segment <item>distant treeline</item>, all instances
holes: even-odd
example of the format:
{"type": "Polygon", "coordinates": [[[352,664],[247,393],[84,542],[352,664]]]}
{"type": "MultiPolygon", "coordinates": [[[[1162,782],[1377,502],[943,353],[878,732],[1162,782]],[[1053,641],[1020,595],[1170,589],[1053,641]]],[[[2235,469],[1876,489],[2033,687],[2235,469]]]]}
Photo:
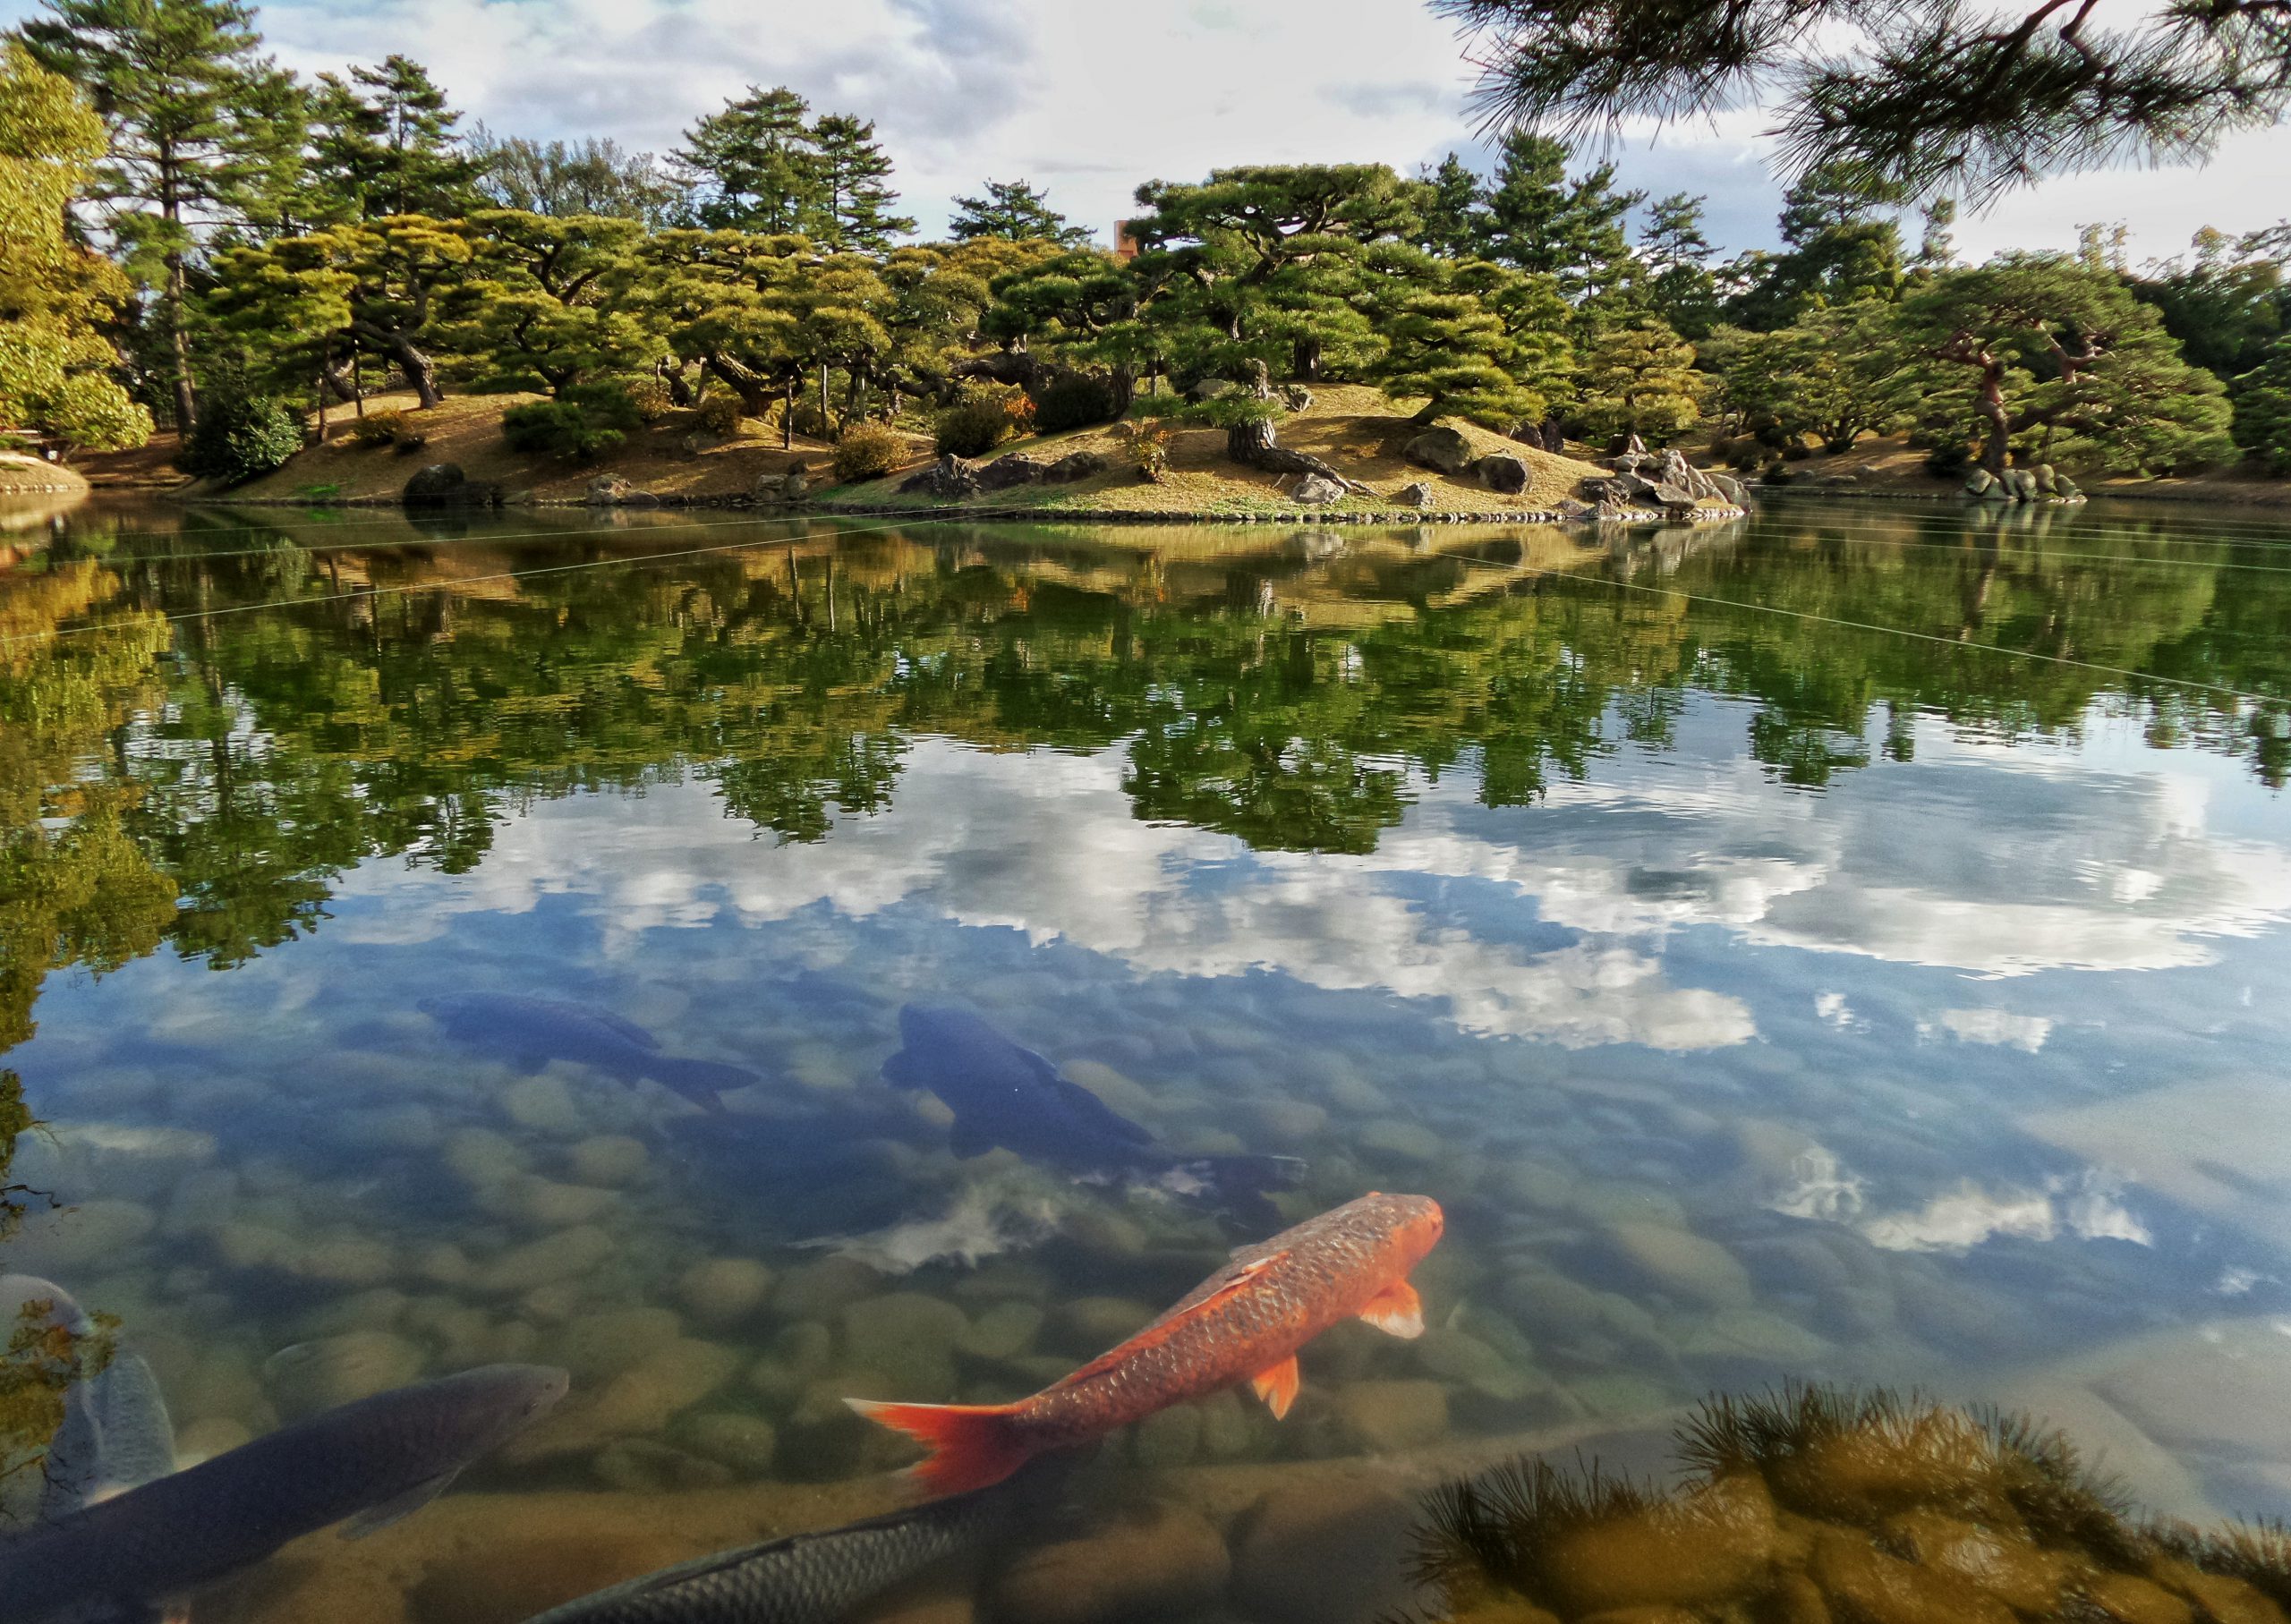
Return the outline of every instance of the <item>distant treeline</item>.
{"type": "Polygon", "coordinates": [[[982,406],[1044,429],[1111,419],[1209,378],[1245,386],[1190,411],[1234,429],[1280,416],[1279,383],[1374,383],[1427,421],[1449,414],[1529,438],[1710,437],[1720,457],[1771,474],[1810,451],[1907,430],[1942,470],[2017,460],[2131,474],[2183,471],[2249,453],[2291,472],[2291,350],[2286,344],[2291,226],[2233,240],[2207,232],[2189,259],[2132,271],[2116,236],[2093,229],[2076,255],[2008,253],[1976,268],[1955,263],[1946,201],[1926,203],[1916,243],[1903,238],[1907,198],[1841,169],[1816,167],[1786,193],[1779,250],[1719,258],[1704,232],[1700,197],[1645,198],[1546,136],[1513,132],[1485,180],[1453,156],[1413,179],[1374,165],[1231,166],[1198,182],[1143,183],[1119,251],[1098,248],[1023,179],[957,199],[948,241],[917,245],[871,121],[813,109],[788,89],[753,89],[695,120],[664,158],[595,140],[542,142],[471,130],[421,64],[405,56],[304,82],[265,57],[251,9],[226,0],[49,0],[0,61],[0,423],[70,447],[130,445],[170,422],[223,474],[260,472],[299,444],[302,410],[401,387],[432,405],[452,388],[546,393],[535,441],[591,456],[638,420],[682,408],[832,439],[856,423],[982,406]]]}

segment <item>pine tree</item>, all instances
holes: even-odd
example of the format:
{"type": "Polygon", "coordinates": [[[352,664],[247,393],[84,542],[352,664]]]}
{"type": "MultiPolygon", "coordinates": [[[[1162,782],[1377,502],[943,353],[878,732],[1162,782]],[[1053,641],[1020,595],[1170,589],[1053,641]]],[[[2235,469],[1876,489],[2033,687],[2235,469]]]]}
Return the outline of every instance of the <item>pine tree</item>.
{"type": "Polygon", "coordinates": [[[1699,339],[1708,333],[1716,320],[1718,302],[1716,279],[1709,265],[1716,252],[1701,227],[1705,197],[1677,192],[1650,204],[1648,223],[1640,238],[1639,252],[1647,270],[1639,293],[1647,307],[1687,339],[1699,339]]]}
{"type": "Polygon", "coordinates": [[[1413,248],[1381,245],[1372,254],[1378,288],[1375,327],[1385,347],[1367,372],[1390,396],[1424,399],[1413,420],[1426,425],[1453,415],[1505,433],[1524,420],[1541,420],[1551,404],[1547,393],[1528,377],[1545,359],[1540,350],[1516,334],[1500,305],[1504,296],[1526,297],[1529,280],[1543,284],[1549,329],[1564,320],[1564,307],[1543,279],[1480,262],[1455,268],[1413,248]]]}
{"type": "Polygon", "coordinates": [[[747,93],[701,119],[686,132],[685,147],[671,154],[671,163],[692,187],[694,214],[700,225],[778,234],[802,234],[817,226],[825,202],[816,140],[808,121],[809,103],[785,87],[765,91],[750,86],[747,93]]]}
{"type": "Polygon", "coordinates": [[[899,194],[887,184],[894,166],[874,136],[874,123],[847,115],[822,115],[812,127],[820,191],[819,224],[813,234],[831,250],[887,253],[893,236],[913,234],[916,222],[911,217],[893,215],[899,194]]]}
{"type": "Polygon", "coordinates": [[[2237,443],[2275,475],[2291,474],[2291,338],[2278,340],[2266,360],[2258,367],[2236,379],[2233,387],[2234,435],[2237,443]]]}
{"type": "Polygon", "coordinates": [[[311,102],[314,128],[310,172],[315,188],[328,200],[328,218],[371,219],[413,213],[447,219],[464,215],[481,200],[476,183],[482,165],[463,149],[454,129],[460,118],[422,64],[396,53],[377,66],[353,68],[348,80],[323,73],[311,102]]]}
{"type": "Polygon", "coordinates": [[[1693,369],[1694,351],[1662,321],[1648,316],[1611,329],[1599,337],[1588,361],[1575,414],[1588,438],[1638,435],[1658,445],[1674,439],[1700,421],[1700,402],[1708,387],[1707,378],[1693,369]]]}
{"type": "Polygon", "coordinates": [[[584,137],[575,142],[495,138],[481,123],[466,145],[479,166],[478,188],[489,200],[505,208],[561,218],[588,215],[632,219],[653,225],[663,225],[677,191],[650,153],[629,153],[609,138],[584,137]]]}
{"type": "Polygon", "coordinates": [[[1619,303],[1636,268],[1623,222],[1643,200],[1643,193],[1614,190],[1613,165],[1601,165],[1571,183],[1565,173],[1571,149],[1563,142],[1526,131],[1514,131],[1504,139],[1495,185],[1488,198],[1480,250],[1487,257],[1526,271],[1554,276],[1562,293],[1574,305],[1610,310],[1619,303]]]}
{"type": "Polygon", "coordinates": [[[2011,254],[1978,268],[1945,272],[1903,304],[1902,315],[1929,360],[1926,394],[1929,423],[1939,433],[1979,437],[1982,466],[1999,473],[2015,451],[2034,461],[2058,460],[2120,472],[2154,473],[2226,455],[2230,416],[2223,387],[2211,374],[2186,364],[2154,309],[2137,301],[2121,276],[2059,255],[2011,254]]]}
{"type": "Polygon", "coordinates": [[[1869,293],[1889,299],[1898,296],[1906,280],[1899,227],[1891,212],[1903,200],[1898,189],[1872,182],[1865,173],[1825,165],[1801,177],[1786,190],[1779,223],[1785,251],[1762,259],[1759,276],[1747,291],[1729,303],[1728,319],[1756,330],[1770,330],[1788,325],[1817,302],[1849,303],[1869,293]]]}
{"type": "Polygon", "coordinates": [[[1482,111],[1502,124],[1579,132],[1639,118],[1692,121],[1759,97],[1776,111],[1785,174],[1799,175],[1837,164],[1922,196],[1946,191],[1985,205],[2004,190],[2050,174],[2120,163],[2201,162],[2230,131],[2270,126],[2291,106],[2291,36],[2280,4],[2263,0],[2144,7],[2088,29],[2093,1],[2027,0],[2002,10],[1938,2],[1872,8],[1856,0],[1741,0],[1721,7],[1680,6],[1668,0],[1433,0],[1434,8],[1473,33],[1482,111]]]}
{"type": "Polygon", "coordinates": [[[261,188],[264,162],[275,155],[269,130],[240,116],[250,83],[276,71],[256,55],[260,43],[250,8],[233,0],[46,0],[49,14],[25,23],[20,35],[40,64],[82,86],[104,117],[110,155],[96,170],[89,193],[132,273],[160,288],[159,320],[170,357],[176,426],[188,434],[199,409],[185,310],[189,270],[202,228],[243,218],[245,200],[261,188]]]}
{"type": "Polygon", "coordinates": [[[1045,195],[1023,179],[1008,183],[988,179],[982,197],[955,197],[956,211],[950,222],[950,234],[957,242],[994,237],[1015,242],[1044,241],[1076,249],[1086,247],[1094,238],[1088,228],[1075,226],[1061,214],[1049,206],[1045,195]]]}
{"type": "Polygon", "coordinates": [[[1479,252],[1484,224],[1484,193],[1478,176],[1451,150],[1436,167],[1420,174],[1424,193],[1420,207],[1420,226],[1415,237],[1416,246],[1443,259],[1461,259],[1474,257],[1479,252]]]}

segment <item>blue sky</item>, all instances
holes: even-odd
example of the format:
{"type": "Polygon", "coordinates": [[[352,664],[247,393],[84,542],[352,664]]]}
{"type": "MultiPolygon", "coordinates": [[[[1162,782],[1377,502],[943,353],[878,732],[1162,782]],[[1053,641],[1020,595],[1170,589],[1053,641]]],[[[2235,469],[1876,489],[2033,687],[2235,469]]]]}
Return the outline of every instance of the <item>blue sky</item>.
{"type": "MultiPolygon", "coordinates": [[[[1214,165],[1250,161],[1373,160],[1410,172],[1452,149],[1477,152],[1465,103],[1471,78],[1452,30],[1416,0],[1181,0],[1154,7],[1122,0],[272,0],[259,17],[279,59],[305,73],[402,51],[427,63],[462,107],[498,132],[546,137],[608,134],[637,149],[666,151],[694,116],[751,84],[790,84],[821,107],[873,118],[899,167],[899,183],[927,234],[945,220],[949,198],[987,178],[1030,178],[1074,217],[1105,231],[1140,180],[1196,178],[1214,165]]],[[[2129,223],[2135,259],[2179,253],[2199,225],[2250,231],[2291,213],[2291,129],[2241,138],[2209,170],[2101,174],[2048,183],[1958,227],[1960,250],[1977,257],[2001,246],[2068,247],[2082,222],[2129,223]]],[[[1760,114],[1746,108],[1708,125],[1630,139],[1614,152],[1625,184],[1655,193],[1706,192],[1714,236],[1730,249],[1769,243],[1779,195],[1763,165],[1760,114]]],[[[0,21],[34,13],[35,0],[0,0],[0,21]]]]}

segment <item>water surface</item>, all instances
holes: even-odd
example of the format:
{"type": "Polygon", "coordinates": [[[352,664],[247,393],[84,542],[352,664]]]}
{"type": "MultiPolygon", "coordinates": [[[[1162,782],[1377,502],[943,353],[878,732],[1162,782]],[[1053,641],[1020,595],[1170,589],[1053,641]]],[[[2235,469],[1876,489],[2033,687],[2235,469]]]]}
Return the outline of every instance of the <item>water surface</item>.
{"type": "MultiPolygon", "coordinates": [[[[957,1158],[944,1108],[881,1080],[906,1002],[962,1000],[1178,1152],[1302,1157],[1288,1222],[1377,1187],[1439,1198],[1450,1235],[1419,1275],[1432,1332],[1413,1345],[1348,1326],[1305,1353],[1305,1398],[1282,1424],[1232,1395],[1137,1428],[1099,1464],[1115,1491],[1223,1523],[1259,1494],[1423,1477],[1511,1448],[1660,1430],[1685,1402],[1793,1378],[1899,1385],[2040,1408],[2175,1515],[2291,1512],[2289,1184],[2291,525],[2127,506],[2005,516],[1795,499],[1735,527],[1682,531],[1022,528],[545,514],[419,528],[396,516],[96,508],[43,523],[47,548],[0,574],[0,1059],[47,1130],[18,1143],[25,1221],[0,1255],[113,1315],[159,1373],[189,1458],[381,1385],[505,1358],[568,1365],[575,1398],[458,1495],[365,1547],[317,1547],[224,1600],[223,1618],[515,1619],[565,1583],[571,1528],[598,1583],[707,1547],[881,1507],[903,1447],[842,1410],[843,1394],[979,1402],[1026,1393],[1125,1334],[1256,1233],[1166,1193],[1079,1183],[1006,1152],[957,1158]],[[457,1042],[421,1004],[471,992],[563,999],[637,1025],[671,1052],[753,1069],[722,1115],[601,1067],[457,1042]]],[[[1234,1595],[1264,1594],[1245,1533],[1234,1595]]]]}

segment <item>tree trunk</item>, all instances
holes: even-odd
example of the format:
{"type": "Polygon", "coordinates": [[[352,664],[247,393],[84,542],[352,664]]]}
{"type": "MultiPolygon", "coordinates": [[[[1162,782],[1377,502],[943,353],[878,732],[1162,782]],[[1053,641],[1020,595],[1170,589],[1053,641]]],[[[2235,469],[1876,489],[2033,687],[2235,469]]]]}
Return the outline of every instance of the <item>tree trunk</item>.
{"type": "Polygon", "coordinates": [[[392,334],[386,338],[388,353],[396,361],[409,385],[416,394],[420,406],[425,410],[442,404],[443,396],[437,381],[435,361],[403,334],[392,334]]]}
{"type": "Polygon", "coordinates": [[[832,426],[829,419],[829,366],[823,360],[819,365],[819,405],[822,435],[826,438],[831,438],[832,426]]]}
{"type": "Polygon", "coordinates": [[[182,254],[170,251],[165,258],[166,271],[165,302],[175,368],[173,387],[179,435],[186,440],[196,427],[198,401],[192,373],[190,346],[184,322],[185,268],[182,254]]]}
{"type": "Polygon", "coordinates": [[[1233,462],[1278,474],[1318,475],[1335,480],[1348,489],[1359,494],[1368,494],[1368,488],[1350,480],[1323,460],[1277,445],[1274,422],[1271,419],[1238,424],[1228,430],[1227,455],[1233,462]]]}
{"type": "Polygon", "coordinates": [[[316,405],[316,443],[323,446],[327,438],[327,410],[331,356],[322,349],[314,385],[314,392],[316,405]]]}
{"type": "Polygon", "coordinates": [[[795,379],[791,376],[783,385],[782,419],[783,451],[792,450],[793,436],[793,420],[796,398],[795,379]]]}
{"type": "Polygon", "coordinates": [[[744,415],[760,418],[768,415],[771,399],[768,379],[762,374],[731,357],[711,353],[703,360],[703,370],[725,383],[740,398],[744,415]]]}
{"type": "Polygon", "coordinates": [[[1111,370],[1108,383],[1110,399],[1113,419],[1118,421],[1128,416],[1135,398],[1137,378],[1135,367],[1126,362],[1114,364],[1111,370]]]}
{"type": "Polygon", "coordinates": [[[1984,370],[1977,399],[1977,410],[1987,421],[1981,465],[1993,475],[2000,475],[2006,471],[2009,449],[2009,421],[2003,393],[2001,363],[1991,362],[1984,370]]]}
{"type": "Polygon", "coordinates": [[[663,385],[672,404],[679,408],[688,409],[695,404],[695,396],[680,364],[673,366],[664,358],[655,363],[655,376],[663,385]]]}

